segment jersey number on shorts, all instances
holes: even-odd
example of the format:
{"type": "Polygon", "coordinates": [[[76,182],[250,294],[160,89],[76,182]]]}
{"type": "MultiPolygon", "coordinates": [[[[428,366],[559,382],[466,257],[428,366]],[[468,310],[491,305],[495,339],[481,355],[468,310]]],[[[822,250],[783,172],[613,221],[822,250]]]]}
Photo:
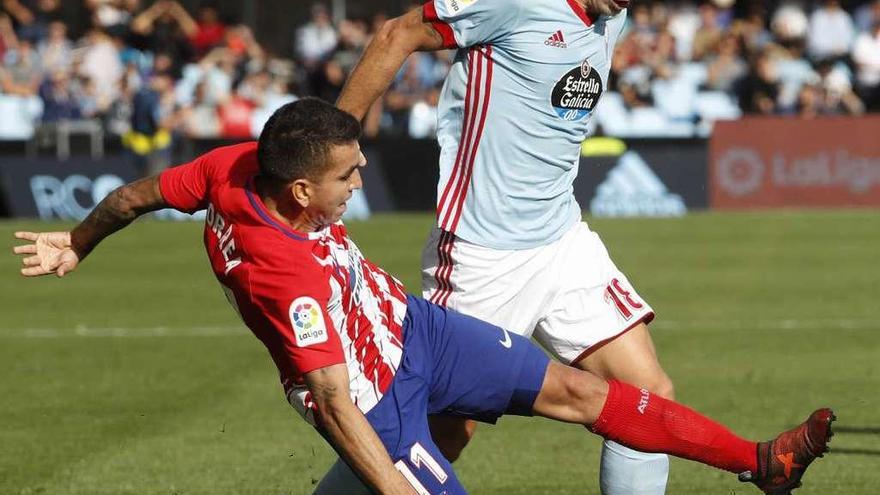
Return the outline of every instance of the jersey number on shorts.
{"type": "MultiPolygon", "coordinates": [[[[421,469],[423,464],[426,469],[442,484],[446,482],[448,476],[441,466],[421,444],[417,442],[410,448],[409,460],[416,468],[421,469]]],[[[422,485],[403,459],[396,461],[395,466],[413,487],[419,495],[431,495],[429,491],[422,485]]]]}
{"type": "Polygon", "coordinates": [[[614,278],[606,289],[606,301],[612,302],[625,320],[630,320],[633,315],[632,310],[638,310],[643,308],[642,304],[632,298],[631,293],[622,287],[618,279],[614,278]]]}

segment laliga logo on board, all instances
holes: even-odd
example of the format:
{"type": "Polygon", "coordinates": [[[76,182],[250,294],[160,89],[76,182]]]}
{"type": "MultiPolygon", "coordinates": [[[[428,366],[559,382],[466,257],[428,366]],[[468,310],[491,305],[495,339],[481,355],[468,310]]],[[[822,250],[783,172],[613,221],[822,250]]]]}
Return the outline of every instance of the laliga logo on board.
{"type": "Polygon", "coordinates": [[[762,185],[765,172],[765,166],[762,159],[755,150],[747,148],[731,148],[718,160],[716,175],[719,184],[724,191],[733,196],[744,196],[756,192],[762,185]]]}

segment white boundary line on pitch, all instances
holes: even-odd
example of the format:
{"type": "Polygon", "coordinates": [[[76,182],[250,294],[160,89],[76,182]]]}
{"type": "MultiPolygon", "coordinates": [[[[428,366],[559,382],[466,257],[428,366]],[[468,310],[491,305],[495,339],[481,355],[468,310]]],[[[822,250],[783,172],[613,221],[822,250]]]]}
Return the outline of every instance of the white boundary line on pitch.
{"type": "Polygon", "coordinates": [[[0,338],[6,337],[25,338],[53,338],[76,337],[113,337],[117,338],[146,337],[204,337],[250,335],[249,330],[242,326],[211,326],[189,327],[175,327],[161,326],[136,328],[132,327],[109,327],[99,328],[80,325],[71,329],[45,328],[0,328],[0,338]]]}
{"type": "Polygon", "coordinates": [[[826,329],[849,330],[880,329],[880,320],[872,318],[833,318],[758,320],[737,320],[725,319],[682,321],[670,321],[659,318],[649,326],[665,331],[679,329],[684,330],[691,330],[703,328],[707,330],[726,329],[746,331],[775,330],[805,330],[826,329]]]}
{"type": "MultiPolygon", "coordinates": [[[[207,326],[185,327],[156,326],[152,327],[90,327],[81,325],[71,329],[47,328],[0,328],[0,338],[67,338],[71,337],[106,338],[192,337],[206,337],[250,335],[249,330],[243,326],[207,326]]],[[[716,330],[759,331],[774,330],[779,331],[827,329],[832,330],[880,330],[880,320],[867,318],[861,319],[830,319],[735,320],[726,319],[694,321],[673,321],[660,319],[650,324],[652,328],[663,331],[688,330],[716,330]]]]}

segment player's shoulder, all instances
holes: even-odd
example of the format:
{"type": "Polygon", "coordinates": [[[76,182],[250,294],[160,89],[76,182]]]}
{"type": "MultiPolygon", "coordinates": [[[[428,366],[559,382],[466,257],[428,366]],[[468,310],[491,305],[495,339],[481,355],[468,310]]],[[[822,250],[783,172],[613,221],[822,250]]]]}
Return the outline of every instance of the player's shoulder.
{"type": "Polygon", "coordinates": [[[258,168],[257,155],[257,141],[250,141],[248,142],[240,143],[216,148],[203,155],[202,159],[206,161],[212,171],[213,175],[231,179],[234,175],[252,175],[257,172],[258,168]]]}

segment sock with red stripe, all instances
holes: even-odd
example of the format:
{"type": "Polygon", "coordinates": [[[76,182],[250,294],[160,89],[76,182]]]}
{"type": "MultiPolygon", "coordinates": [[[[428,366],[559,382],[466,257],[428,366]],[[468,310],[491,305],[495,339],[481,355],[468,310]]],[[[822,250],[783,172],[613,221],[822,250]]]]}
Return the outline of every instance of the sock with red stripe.
{"type": "Polygon", "coordinates": [[[747,471],[756,472],[757,466],[756,443],[747,441],[737,436],[725,427],[685,406],[624,383],[612,380],[609,384],[608,396],[599,417],[589,429],[605,438],[639,451],[664,453],[699,462],[736,473],[747,471]]]}

